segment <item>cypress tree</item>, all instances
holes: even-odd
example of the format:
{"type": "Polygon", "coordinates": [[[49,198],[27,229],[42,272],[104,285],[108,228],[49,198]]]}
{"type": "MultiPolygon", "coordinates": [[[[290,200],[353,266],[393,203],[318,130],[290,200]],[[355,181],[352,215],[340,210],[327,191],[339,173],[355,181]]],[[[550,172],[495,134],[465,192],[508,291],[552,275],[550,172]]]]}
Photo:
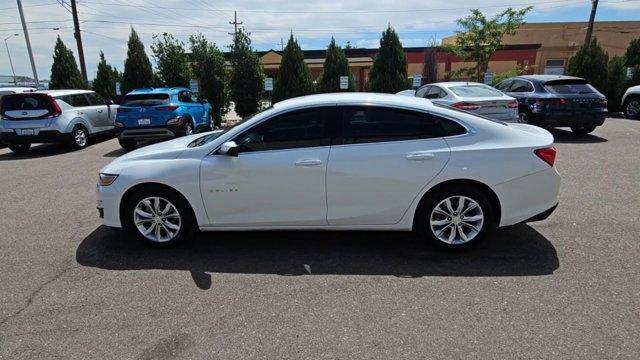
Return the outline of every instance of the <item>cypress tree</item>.
{"type": "Polygon", "coordinates": [[[214,119],[216,126],[220,126],[223,113],[229,105],[229,92],[227,86],[228,73],[225,62],[224,56],[217,46],[206,39],[202,34],[197,35],[193,35],[189,38],[190,43],[192,66],[192,71],[194,75],[199,81],[200,95],[211,104],[214,114],[214,119]]]}
{"type": "Polygon", "coordinates": [[[407,74],[407,64],[406,59],[402,45],[394,29],[389,26],[382,34],[379,51],[375,58],[371,69],[367,86],[368,90],[374,92],[393,93],[409,88],[409,80],[407,74]]]}
{"type": "Polygon", "coordinates": [[[640,38],[631,41],[625,53],[625,63],[626,67],[631,68],[632,73],[631,78],[626,81],[625,87],[629,87],[637,85],[640,85],[640,38]]]}
{"type": "Polygon", "coordinates": [[[298,43],[291,34],[283,53],[278,75],[274,88],[273,97],[273,102],[276,102],[295,97],[306,95],[312,93],[313,89],[313,84],[310,70],[304,62],[304,56],[298,43]]]}
{"type": "Polygon", "coordinates": [[[117,70],[109,64],[107,63],[103,52],[101,50],[100,55],[100,60],[97,66],[97,73],[92,85],[93,90],[104,98],[116,101],[117,97],[116,93],[116,83],[119,78],[119,74],[117,70]]]}
{"type": "Polygon", "coordinates": [[[154,43],[150,46],[157,65],[158,73],[162,85],[170,87],[179,86],[188,86],[191,76],[189,64],[184,47],[184,43],[174,38],[172,35],[165,32],[161,35],[153,35],[154,43]]]}
{"type": "Polygon", "coordinates": [[[131,27],[131,33],[128,42],[127,58],[125,61],[121,88],[123,95],[134,89],[153,86],[154,77],[150,61],[144,49],[144,46],[135,30],[131,27]]]}
{"type": "Polygon", "coordinates": [[[79,70],[72,51],[68,48],[65,45],[58,35],[55,45],[51,70],[49,89],[82,89],[86,87],[79,70]]]}
{"type": "Polygon", "coordinates": [[[336,45],[335,39],[332,37],[326,53],[326,57],[323,66],[323,72],[318,83],[318,92],[324,93],[346,91],[354,91],[355,87],[354,79],[349,69],[348,60],[344,52],[340,46],[336,45]],[[340,76],[349,76],[348,89],[344,90],[340,90],[340,76]]]}
{"type": "Polygon", "coordinates": [[[235,110],[238,115],[242,117],[246,117],[258,111],[264,84],[264,75],[261,62],[257,54],[252,50],[250,36],[243,28],[239,28],[230,47],[230,58],[233,68],[229,83],[232,101],[235,103],[235,110]]]}
{"type": "Polygon", "coordinates": [[[608,110],[612,112],[619,111],[623,94],[623,84],[625,83],[626,79],[625,59],[617,56],[611,59],[608,64],[608,71],[607,86],[604,90],[604,93],[607,98],[608,110]]]}
{"type": "Polygon", "coordinates": [[[575,76],[587,79],[598,91],[604,93],[608,86],[607,82],[608,74],[608,56],[598,43],[596,38],[593,38],[589,44],[583,45],[573,57],[569,61],[567,71],[569,75],[575,76]]]}

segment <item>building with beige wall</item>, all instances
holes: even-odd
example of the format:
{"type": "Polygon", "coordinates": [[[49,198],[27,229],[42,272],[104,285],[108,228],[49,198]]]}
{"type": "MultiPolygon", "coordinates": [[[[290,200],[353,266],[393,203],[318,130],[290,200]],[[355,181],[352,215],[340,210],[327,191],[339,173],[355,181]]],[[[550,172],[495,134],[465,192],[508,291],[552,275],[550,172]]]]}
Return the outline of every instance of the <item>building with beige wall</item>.
{"type": "MultiPolygon", "coordinates": [[[[524,24],[517,30],[515,35],[507,36],[503,39],[503,44],[507,45],[528,44],[540,44],[535,62],[530,64],[531,72],[539,74],[564,74],[568,61],[584,43],[588,22],[554,22],[552,23],[530,23],[524,24]]],[[[601,22],[595,22],[593,35],[597,38],[600,44],[610,57],[623,55],[632,39],[640,38],[640,21],[605,21],[601,22]]],[[[455,35],[443,39],[443,44],[451,44],[455,42],[455,35]]],[[[500,73],[501,70],[490,69],[500,73]]]]}

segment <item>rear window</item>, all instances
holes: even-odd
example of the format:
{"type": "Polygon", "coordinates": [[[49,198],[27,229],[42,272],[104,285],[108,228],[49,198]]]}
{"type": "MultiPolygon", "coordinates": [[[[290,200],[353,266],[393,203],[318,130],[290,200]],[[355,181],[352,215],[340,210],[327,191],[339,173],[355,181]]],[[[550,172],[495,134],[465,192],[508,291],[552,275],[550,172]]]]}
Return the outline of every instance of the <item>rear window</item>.
{"type": "Polygon", "coordinates": [[[0,101],[1,112],[2,116],[10,119],[25,118],[37,118],[47,116],[52,112],[51,102],[48,95],[44,94],[35,94],[28,94],[30,95],[20,94],[11,94],[3,96],[0,101]]]}
{"type": "Polygon", "coordinates": [[[133,94],[125,96],[121,104],[123,106],[151,106],[167,104],[170,102],[170,98],[169,94],[133,94]]]}
{"type": "Polygon", "coordinates": [[[555,94],[586,94],[595,93],[597,90],[585,81],[581,80],[563,80],[561,81],[554,81],[545,83],[544,87],[548,91],[555,94]]]}
{"type": "Polygon", "coordinates": [[[489,97],[502,96],[502,93],[492,88],[483,86],[455,86],[449,88],[452,92],[458,96],[463,97],[489,97]]]}

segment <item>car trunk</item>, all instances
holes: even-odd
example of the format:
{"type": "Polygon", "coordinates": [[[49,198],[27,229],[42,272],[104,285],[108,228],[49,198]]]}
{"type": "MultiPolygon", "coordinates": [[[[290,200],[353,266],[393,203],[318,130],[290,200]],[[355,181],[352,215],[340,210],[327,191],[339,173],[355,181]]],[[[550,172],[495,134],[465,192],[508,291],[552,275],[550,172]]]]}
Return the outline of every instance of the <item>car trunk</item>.
{"type": "Polygon", "coordinates": [[[122,123],[126,127],[151,126],[158,126],[165,125],[167,120],[175,117],[175,107],[170,106],[170,98],[169,94],[163,94],[154,93],[150,94],[132,94],[125,96],[123,101],[118,110],[117,121],[122,123]]]}
{"type": "Polygon", "coordinates": [[[28,94],[12,94],[3,96],[0,103],[0,114],[4,120],[14,121],[41,120],[48,122],[50,118],[59,115],[60,109],[53,99],[49,95],[40,93],[30,93],[28,94]]]}
{"type": "Polygon", "coordinates": [[[554,80],[546,82],[544,86],[547,91],[558,97],[558,101],[551,103],[549,107],[553,110],[562,111],[571,111],[575,113],[586,112],[590,112],[594,110],[601,110],[606,109],[606,98],[585,80],[577,79],[564,79],[562,80],[554,80]]]}

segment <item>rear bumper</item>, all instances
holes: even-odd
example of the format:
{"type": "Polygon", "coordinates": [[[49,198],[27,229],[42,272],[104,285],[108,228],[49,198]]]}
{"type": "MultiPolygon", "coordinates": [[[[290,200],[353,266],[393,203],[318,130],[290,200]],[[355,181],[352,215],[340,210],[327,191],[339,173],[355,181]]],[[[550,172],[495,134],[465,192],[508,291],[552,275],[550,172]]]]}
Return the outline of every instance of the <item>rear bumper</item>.
{"type": "Polygon", "coordinates": [[[555,127],[564,127],[575,126],[594,125],[599,126],[603,124],[608,113],[606,112],[580,113],[532,113],[532,123],[536,125],[555,127]]]}
{"type": "Polygon", "coordinates": [[[124,140],[134,140],[138,141],[160,139],[168,139],[186,135],[182,125],[169,125],[167,126],[146,127],[134,128],[121,128],[116,130],[116,133],[119,139],[124,140]]]}
{"type": "MultiPolygon", "coordinates": [[[[493,188],[500,201],[501,209],[501,213],[500,226],[508,226],[527,221],[534,221],[541,220],[545,213],[557,206],[560,183],[560,176],[554,167],[549,167],[548,169],[502,183],[494,186],[493,188]]],[[[546,216],[551,215],[550,211],[546,216]]]]}
{"type": "Polygon", "coordinates": [[[71,138],[71,134],[67,133],[62,133],[58,131],[54,130],[47,130],[45,131],[40,131],[35,135],[28,135],[26,136],[18,135],[13,131],[5,131],[0,134],[0,139],[3,143],[8,144],[36,143],[52,143],[65,142],[71,138]]]}

